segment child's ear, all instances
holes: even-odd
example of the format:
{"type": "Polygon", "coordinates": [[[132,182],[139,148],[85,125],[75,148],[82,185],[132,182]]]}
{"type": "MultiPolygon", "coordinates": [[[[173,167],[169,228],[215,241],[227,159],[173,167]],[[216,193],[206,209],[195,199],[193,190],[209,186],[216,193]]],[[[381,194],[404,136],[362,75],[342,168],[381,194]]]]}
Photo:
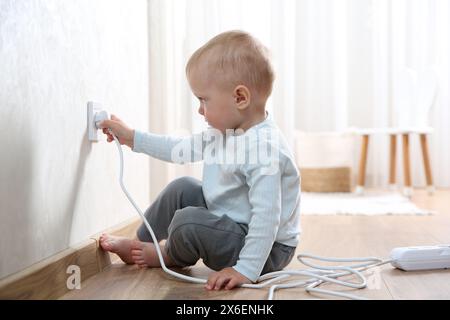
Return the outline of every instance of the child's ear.
{"type": "Polygon", "coordinates": [[[238,85],[234,90],[234,97],[236,105],[239,110],[242,110],[246,108],[250,105],[251,95],[250,91],[246,86],[242,85],[238,85]]]}

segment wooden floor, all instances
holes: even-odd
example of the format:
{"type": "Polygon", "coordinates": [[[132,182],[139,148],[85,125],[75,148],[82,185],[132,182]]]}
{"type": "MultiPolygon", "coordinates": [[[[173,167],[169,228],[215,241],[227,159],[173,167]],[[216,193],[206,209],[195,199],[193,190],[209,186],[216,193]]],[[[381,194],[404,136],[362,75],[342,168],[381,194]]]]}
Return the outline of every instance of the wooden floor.
{"type": "MultiPolygon", "coordinates": [[[[424,190],[415,190],[413,200],[418,206],[436,211],[434,215],[426,216],[302,216],[303,231],[297,253],[309,253],[331,257],[356,257],[374,256],[387,259],[392,248],[400,246],[450,244],[450,190],[437,190],[433,196],[428,196],[424,190]]],[[[99,274],[90,278],[81,284],[81,289],[66,294],[62,299],[225,299],[266,299],[267,289],[239,289],[228,291],[206,291],[201,285],[182,282],[167,275],[160,269],[140,269],[120,263],[115,263],[99,274]]],[[[406,272],[395,269],[388,264],[371,271],[365,271],[369,285],[366,289],[336,289],[372,299],[450,299],[450,270],[406,272]]],[[[277,291],[275,299],[305,299],[330,298],[323,296],[313,296],[299,288],[277,291]]],[[[195,276],[206,277],[211,271],[200,262],[198,264],[181,272],[195,276]]],[[[306,268],[297,261],[292,261],[288,269],[306,268]]],[[[322,288],[335,288],[335,285],[323,285],[322,288]]]]}

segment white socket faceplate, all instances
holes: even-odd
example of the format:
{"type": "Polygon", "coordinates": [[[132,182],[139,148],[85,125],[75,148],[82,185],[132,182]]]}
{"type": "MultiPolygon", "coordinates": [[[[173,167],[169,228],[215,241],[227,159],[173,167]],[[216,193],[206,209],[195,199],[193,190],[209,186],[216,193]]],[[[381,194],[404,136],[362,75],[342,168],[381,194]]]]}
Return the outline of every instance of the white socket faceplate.
{"type": "Polygon", "coordinates": [[[95,125],[95,114],[101,111],[103,109],[102,108],[101,104],[90,101],[87,104],[87,116],[88,136],[88,140],[92,142],[98,142],[98,138],[97,131],[98,130],[95,125]]]}

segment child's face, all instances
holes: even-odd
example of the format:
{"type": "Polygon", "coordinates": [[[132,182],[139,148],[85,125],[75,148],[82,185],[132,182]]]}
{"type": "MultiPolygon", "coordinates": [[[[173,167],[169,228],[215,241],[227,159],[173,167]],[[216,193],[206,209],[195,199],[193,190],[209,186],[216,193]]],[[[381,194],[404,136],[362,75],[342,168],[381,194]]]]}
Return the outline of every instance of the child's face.
{"type": "Polygon", "coordinates": [[[224,133],[226,129],[234,129],[238,127],[241,121],[241,116],[236,107],[236,101],[232,89],[222,89],[216,84],[206,81],[206,77],[202,77],[202,74],[206,74],[201,69],[201,67],[197,67],[189,73],[188,79],[192,92],[199,100],[200,104],[198,110],[199,114],[203,115],[207,123],[214,128],[219,130],[224,133]]]}

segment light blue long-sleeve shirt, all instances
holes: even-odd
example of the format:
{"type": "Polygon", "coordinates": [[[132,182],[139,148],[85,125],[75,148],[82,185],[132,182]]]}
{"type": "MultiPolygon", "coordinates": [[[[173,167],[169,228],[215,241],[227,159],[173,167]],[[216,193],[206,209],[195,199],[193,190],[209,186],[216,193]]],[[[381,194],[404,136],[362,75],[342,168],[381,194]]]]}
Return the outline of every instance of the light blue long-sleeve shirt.
{"type": "Polygon", "coordinates": [[[274,241],[290,246],[297,246],[301,232],[300,223],[300,176],[291,150],[276,124],[269,118],[242,133],[224,136],[215,134],[219,131],[209,129],[197,134],[185,137],[177,137],[143,132],[135,130],[133,151],[147,154],[155,158],[169,162],[182,163],[204,160],[202,190],[209,212],[218,216],[227,215],[236,222],[248,224],[248,233],[236,264],[233,268],[252,281],[256,281],[260,275],[271,250],[274,241]]]}

